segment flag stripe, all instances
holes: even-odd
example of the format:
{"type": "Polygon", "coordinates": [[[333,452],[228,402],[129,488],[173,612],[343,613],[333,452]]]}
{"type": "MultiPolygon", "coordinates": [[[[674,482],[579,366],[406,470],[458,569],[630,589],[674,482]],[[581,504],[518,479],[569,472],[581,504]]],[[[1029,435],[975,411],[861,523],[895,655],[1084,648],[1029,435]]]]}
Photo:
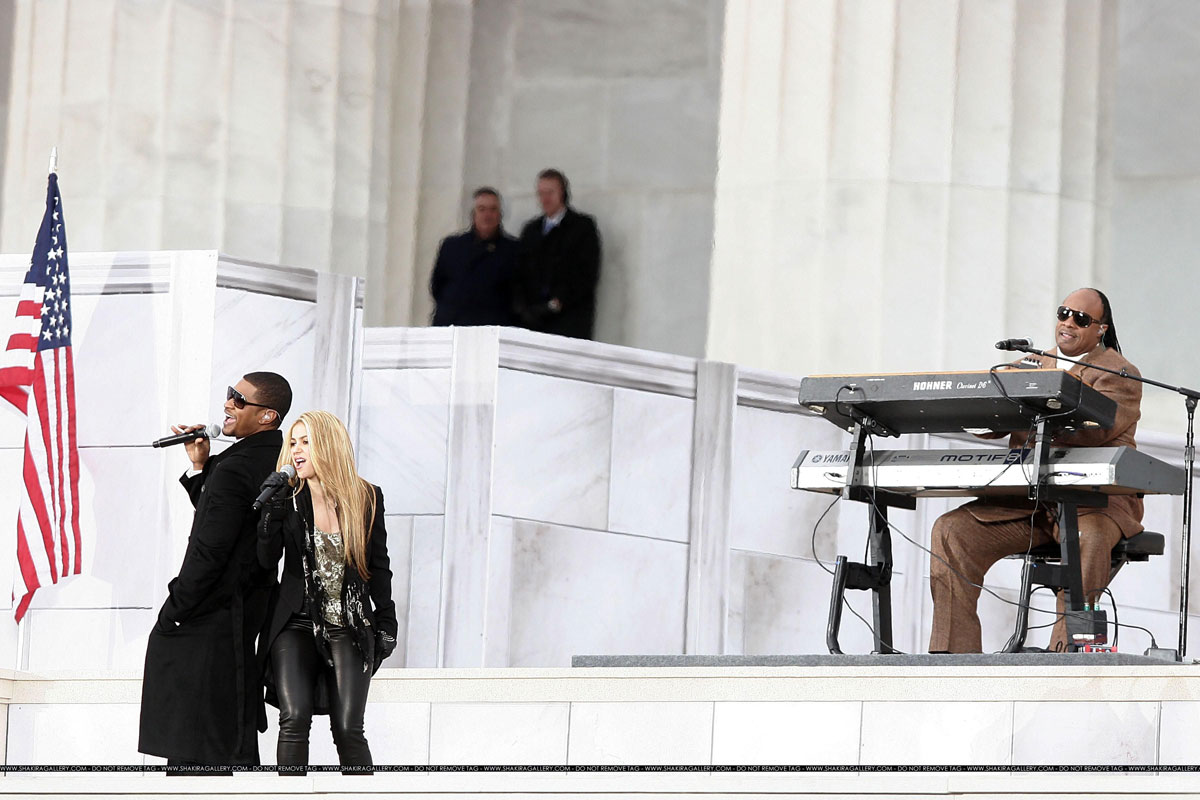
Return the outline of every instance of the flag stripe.
{"type": "Polygon", "coordinates": [[[32,560],[22,526],[18,517],[17,534],[17,551],[19,567],[24,588],[24,592],[15,611],[15,615],[18,621],[22,618],[32,599],[33,594],[40,585],[36,571],[33,567],[32,560]]]}
{"type": "Polygon", "coordinates": [[[52,556],[53,552],[53,542],[50,518],[45,502],[45,494],[34,458],[29,447],[28,435],[24,466],[24,481],[28,505],[21,509],[20,526],[28,533],[28,523],[34,523],[43,541],[43,549],[39,552],[30,548],[31,562],[35,566],[45,560],[46,569],[50,576],[51,582],[57,583],[57,574],[52,556]],[[30,519],[25,520],[27,510],[30,519]]]}
{"type": "Polygon", "coordinates": [[[8,351],[18,351],[15,355],[20,355],[19,351],[27,350],[31,353],[36,349],[37,343],[37,339],[36,335],[26,334],[14,334],[9,338],[8,347],[8,351]]]}
{"type": "MultiPolygon", "coordinates": [[[[26,408],[28,395],[27,391],[17,387],[0,385],[0,398],[10,403],[23,414],[26,408]]],[[[1,370],[0,371],[0,379],[4,378],[1,370]]]]}
{"type": "Polygon", "coordinates": [[[70,526],[73,515],[74,498],[70,494],[70,485],[67,479],[69,466],[65,457],[64,449],[67,436],[67,413],[61,403],[63,397],[65,377],[62,371],[61,348],[46,352],[46,357],[52,357],[55,377],[55,394],[58,405],[55,416],[56,430],[58,485],[60,501],[59,530],[64,532],[60,539],[60,550],[62,555],[61,568],[61,575],[72,574],[74,539],[70,526]]]}
{"type": "MultiPolygon", "coordinates": [[[[82,537],[79,526],[79,506],[78,487],[80,464],[78,457],[68,459],[68,479],[67,484],[70,489],[70,527],[74,559],[69,574],[80,574],[82,570],[82,537]]],[[[75,396],[75,387],[73,361],[73,352],[69,347],[55,350],[56,359],[61,358],[65,378],[66,396],[69,400],[75,396]]],[[[78,453],[78,446],[75,413],[64,413],[67,425],[66,433],[69,453],[78,453]]],[[[64,563],[64,573],[68,569],[64,563]]]]}

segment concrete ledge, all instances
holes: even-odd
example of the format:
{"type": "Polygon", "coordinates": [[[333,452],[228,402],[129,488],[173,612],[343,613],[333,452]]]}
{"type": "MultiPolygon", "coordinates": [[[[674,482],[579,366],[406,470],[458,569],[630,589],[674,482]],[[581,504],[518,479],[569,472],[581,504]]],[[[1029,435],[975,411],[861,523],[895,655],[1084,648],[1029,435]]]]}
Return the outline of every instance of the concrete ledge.
{"type": "Polygon", "coordinates": [[[630,794],[815,798],[843,795],[858,797],[974,796],[985,797],[1109,797],[1194,795],[1200,788],[1200,775],[1193,772],[1099,773],[1000,772],[990,773],[956,772],[740,772],[489,772],[468,770],[456,772],[380,773],[370,776],[343,776],[337,773],[314,773],[301,777],[281,777],[267,773],[206,777],[165,777],[160,774],[9,774],[0,781],[0,796],[77,798],[114,795],[212,797],[260,796],[283,797],[325,794],[340,796],[362,795],[383,796],[434,795],[447,799],[491,794],[602,795],[630,794]]]}
{"type": "MultiPolygon", "coordinates": [[[[383,669],[371,681],[371,703],[656,702],[726,702],[793,701],[825,702],[888,700],[947,702],[964,701],[1013,702],[1034,700],[1136,702],[1170,700],[1200,700],[1200,665],[1161,663],[1123,665],[937,666],[763,666],[591,667],[561,668],[383,669]]],[[[0,674],[0,702],[5,686],[11,686],[8,704],[95,704],[140,702],[141,685],[140,672],[57,672],[0,674]]]]}
{"type": "Polygon", "coordinates": [[[986,654],[948,654],[840,655],[818,654],[776,655],[633,655],[573,656],[572,667],[648,668],[713,667],[743,668],[748,667],[874,667],[884,669],[900,667],[1027,667],[1062,666],[1080,667],[1143,666],[1184,666],[1179,662],[1128,653],[990,653],[986,654]]]}

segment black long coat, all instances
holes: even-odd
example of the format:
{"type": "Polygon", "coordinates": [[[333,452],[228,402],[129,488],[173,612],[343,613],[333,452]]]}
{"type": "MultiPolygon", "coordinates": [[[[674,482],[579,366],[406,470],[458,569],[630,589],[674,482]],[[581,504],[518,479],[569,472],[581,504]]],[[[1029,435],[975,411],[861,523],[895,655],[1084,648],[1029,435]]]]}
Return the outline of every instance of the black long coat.
{"type": "Polygon", "coordinates": [[[432,326],[514,325],[516,321],[512,308],[512,281],[516,263],[517,241],[500,228],[491,239],[481,240],[473,229],[442,240],[431,278],[430,290],[435,303],[432,326]]]}
{"type": "Polygon", "coordinates": [[[149,638],[143,677],[139,752],[203,764],[258,764],[257,727],[265,718],[254,660],[254,641],[266,617],[268,599],[275,580],[274,573],[259,566],[256,553],[257,513],[250,510],[262,482],[274,469],[283,442],[280,430],[260,432],[239,440],[222,453],[210,458],[199,475],[181,479],[196,509],[187,548],[178,576],[168,584],[168,596],[149,638]]]}
{"type": "Polygon", "coordinates": [[[601,252],[600,239],[594,218],[569,208],[559,224],[543,235],[544,216],[535,217],[523,227],[519,242],[518,262],[514,293],[514,307],[521,325],[532,330],[590,340],[593,335],[601,252]],[[549,300],[557,298],[561,304],[561,311],[555,312],[549,308],[549,300]]]}

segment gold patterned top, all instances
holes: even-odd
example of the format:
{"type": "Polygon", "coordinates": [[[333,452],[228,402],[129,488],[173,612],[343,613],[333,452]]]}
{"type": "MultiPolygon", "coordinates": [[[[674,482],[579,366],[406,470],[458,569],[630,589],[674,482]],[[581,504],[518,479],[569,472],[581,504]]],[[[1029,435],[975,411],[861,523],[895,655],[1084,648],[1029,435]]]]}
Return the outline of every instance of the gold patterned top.
{"type": "Polygon", "coordinates": [[[338,626],[345,625],[341,598],[345,567],[345,560],[341,532],[332,533],[323,531],[314,526],[314,547],[316,559],[316,577],[321,597],[321,613],[327,623],[338,626]]]}

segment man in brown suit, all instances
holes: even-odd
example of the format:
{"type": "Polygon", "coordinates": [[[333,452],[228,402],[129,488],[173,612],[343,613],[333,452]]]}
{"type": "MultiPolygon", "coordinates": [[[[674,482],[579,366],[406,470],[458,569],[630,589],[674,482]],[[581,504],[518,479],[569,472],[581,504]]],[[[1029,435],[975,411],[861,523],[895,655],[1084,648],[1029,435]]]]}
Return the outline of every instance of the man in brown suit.
{"type": "MultiPolygon", "coordinates": [[[[933,525],[930,579],[934,610],[929,652],[982,652],[981,631],[976,607],[986,571],[999,559],[1058,539],[1053,508],[1035,508],[1029,501],[976,500],[941,516],[933,525]]],[[[1133,446],[1142,393],[1142,383],[1087,367],[1089,363],[1139,376],[1139,371],[1121,355],[1109,302],[1099,290],[1087,288],[1070,293],[1058,310],[1054,352],[1085,362],[1071,367],[1069,371],[1118,404],[1113,428],[1056,434],[1054,443],[1074,447],[1133,446]]],[[[1136,496],[1111,496],[1107,508],[1078,507],[1081,568],[1085,602],[1095,603],[1108,582],[1111,550],[1122,536],[1129,537],[1142,531],[1143,501],[1136,496]]],[[[1066,633],[1062,592],[1058,598],[1059,617],[1052,633],[1050,650],[1066,650],[1066,633]]],[[[1025,433],[1012,434],[1009,446],[1020,447],[1025,443],[1025,433]]],[[[1055,367],[1057,359],[1033,356],[1043,367],[1055,367]]]]}

